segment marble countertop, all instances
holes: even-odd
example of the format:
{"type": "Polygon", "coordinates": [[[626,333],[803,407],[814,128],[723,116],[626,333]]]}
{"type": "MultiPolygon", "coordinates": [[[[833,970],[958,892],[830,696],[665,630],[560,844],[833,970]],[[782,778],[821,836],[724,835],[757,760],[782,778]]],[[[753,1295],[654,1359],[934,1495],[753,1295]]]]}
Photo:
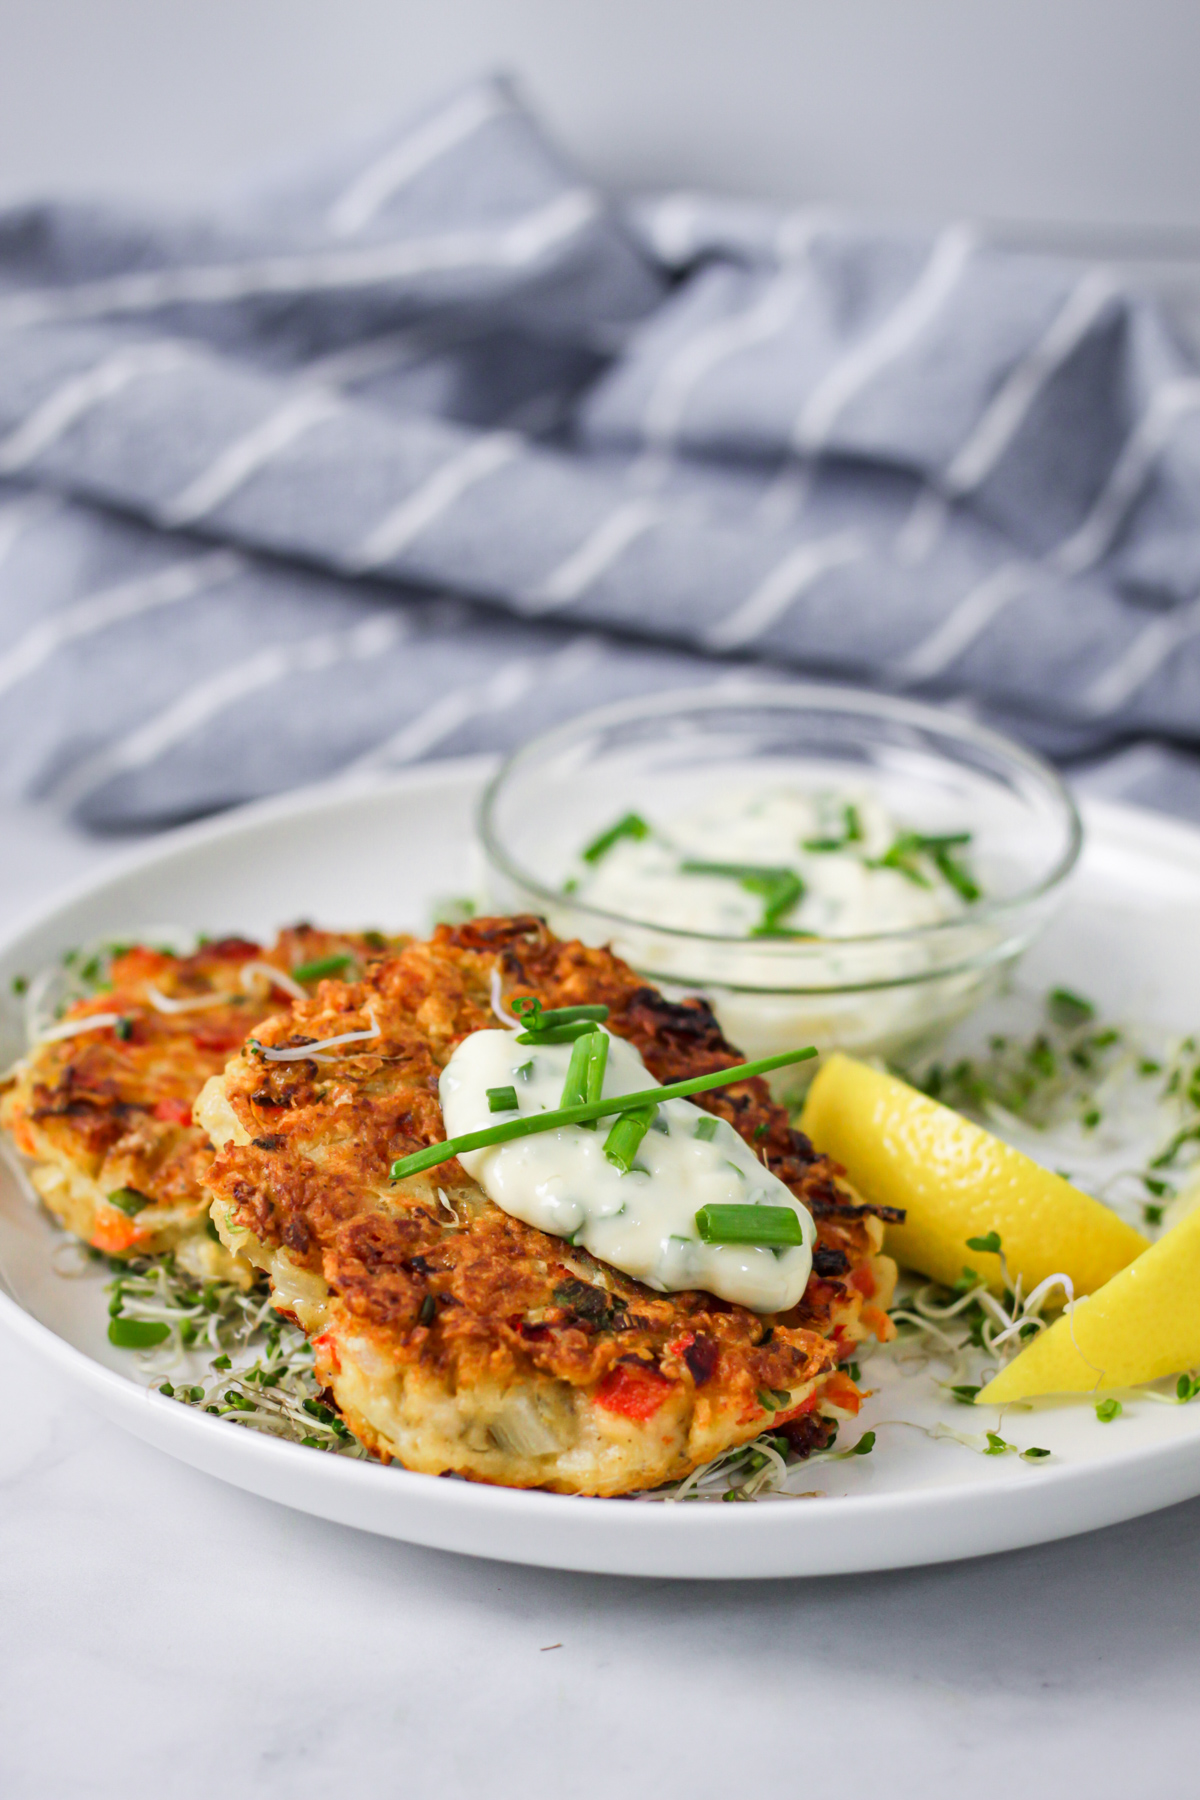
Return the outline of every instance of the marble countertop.
{"type": "MultiPolygon", "coordinates": [[[[1200,1690],[1200,1501],[1061,1544],[965,1563],[889,1574],[754,1584],[643,1582],[524,1569],[390,1543],[271,1505],[177,1464],[96,1417],[65,1383],[0,1328],[7,1420],[0,1438],[0,1792],[9,1800],[305,1799],[351,1789],[421,1800],[650,1793],[693,1800],[739,1792],[821,1795],[848,1779],[900,1800],[1001,1800],[1023,1791],[1191,1800],[1197,1791],[1196,1697],[1200,1690]]],[[[0,927],[106,853],[32,816],[0,817],[7,870],[0,927]]]]}

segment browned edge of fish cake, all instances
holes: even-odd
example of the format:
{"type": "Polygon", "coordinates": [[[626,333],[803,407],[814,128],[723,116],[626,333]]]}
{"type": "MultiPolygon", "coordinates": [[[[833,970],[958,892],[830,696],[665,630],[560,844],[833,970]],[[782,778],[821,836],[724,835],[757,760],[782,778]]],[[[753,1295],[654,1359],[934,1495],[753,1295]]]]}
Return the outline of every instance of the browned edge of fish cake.
{"type": "Polygon", "coordinates": [[[222,1241],[270,1274],[277,1304],[313,1338],[317,1373],[361,1442],[410,1468],[561,1491],[618,1494],[670,1482],[770,1425],[802,1452],[818,1448],[861,1401],[856,1385],[837,1366],[867,1334],[891,1335],[886,1307],[896,1269],[881,1253],[881,1209],[863,1205],[756,1078],[695,1100],[731,1124],[815,1217],[818,1236],[812,1277],[798,1307],[767,1318],[699,1291],[661,1295],[574,1247],[502,1213],[455,1162],[393,1184],[391,1162],[444,1136],[437,1077],[467,1033],[493,1025],[491,982],[498,973],[505,1001],[532,994],[546,1006],[605,1002],[610,1030],[635,1044],[655,1078],[668,1082],[740,1062],[704,1001],[669,1002],[608,951],[558,941],[532,916],[448,926],[370,968],[360,983],[331,982],[255,1034],[261,1048],[313,1049],[313,1057],[272,1062],[250,1044],[203,1093],[198,1112],[220,1149],[206,1177],[222,1241]],[[378,1037],[323,1052],[324,1041],[375,1025],[378,1037]]]}

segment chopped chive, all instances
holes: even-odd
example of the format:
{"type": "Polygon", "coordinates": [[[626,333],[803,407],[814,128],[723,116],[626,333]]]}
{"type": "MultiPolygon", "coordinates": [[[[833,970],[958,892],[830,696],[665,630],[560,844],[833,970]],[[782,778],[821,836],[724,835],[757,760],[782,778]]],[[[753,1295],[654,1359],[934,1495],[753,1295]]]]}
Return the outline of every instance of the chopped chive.
{"type": "Polygon", "coordinates": [[[540,1030],[556,1028],[563,1025],[584,1021],[600,1024],[608,1020],[610,1009],[606,1004],[581,1004],[566,1007],[543,1010],[536,1028],[540,1030]]]}
{"type": "Polygon", "coordinates": [[[115,1317],[110,1320],[107,1339],[116,1347],[135,1349],[151,1348],[165,1341],[170,1336],[170,1328],[166,1323],[115,1317]]]}
{"type": "Polygon", "coordinates": [[[596,1102],[602,1098],[604,1081],[609,1051],[609,1038],[605,1032],[596,1032],[588,1061],[585,1100],[589,1102],[596,1102]]]}
{"type": "Polygon", "coordinates": [[[519,1110],[515,1088],[511,1085],[488,1088],[486,1094],[490,1113],[495,1113],[519,1110]]]}
{"type": "Polygon", "coordinates": [[[616,843],[625,838],[637,841],[645,839],[650,833],[650,827],[641,816],[633,812],[629,812],[600,834],[585,847],[581,854],[584,862],[593,865],[600,861],[616,843]]]}
{"type": "Polygon", "coordinates": [[[391,1179],[398,1180],[438,1166],[462,1152],[487,1147],[512,1139],[662,1103],[666,1101],[729,1086],[816,1056],[816,1048],[807,1047],[695,1077],[664,1087],[590,1101],[582,1106],[549,1110],[426,1147],[391,1164],[391,1179]]]}
{"type": "Polygon", "coordinates": [[[418,1323],[423,1326],[428,1326],[433,1322],[436,1315],[436,1302],[433,1294],[427,1294],[423,1297],[418,1314],[418,1323]]]}
{"type": "Polygon", "coordinates": [[[517,1079],[527,1082],[531,1079],[534,1066],[534,1061],[532,1058],[519,1066],[514,1072],[517,1079]]]}
{"type": "Polygon", "coordinates": [[[774,1246],[796,1246],[804,1243],[802,1226],[798,1213],[790,1207],[736,1203],[723,1205],[711,1204],[700,1209],[694,1217],[701,1240],[709,1244],[748,1244],[774,1246]]]}
{"type": "Polygon", "coordinates": [[[635,1167],[634,1160],[643,1140],[655,1117],[657,1106],[645,1106],[639,1109],[624,1111],[607,1134],[603,1147],[605,1158],[625,1176],[635,1167]]]}
{"type": "Polygon", "coordinates": [[[957,862],[946,848],[937,848],[931,854],[935,865],[945,881],[953,888],[966,903],[971,904],[979,900],[981,896],[981,890],[973,878],[961,864],[957,862]]]}
{"type": "Polygon", "coordinates": [[[131,1218],[153,1204],[152,1199],[139,1191],[128,1187],[123,1187],[108,1193],[107,1202],[131,1218]]]}
{"type": "Polygon", "coordinates": [[[518,1034],[515,1040],[520,1045],[550,1045],[572,1043],[590,1033],[592,1026],[588,1020],[573,1021],[548,1029],[542,1029],[540,1025],[518,1034]]]}
{"type": "Polygon", "coordinates": [[[588,1031],[574,1040],[559,1106],[566,1107],[585,1103],[589,1097],[587,1086],[588,1070],[594,1047],[594,1040],[604,1034],[588,1031]]]}
{"type": "Polygon", "coordinates": [[[711,1115],[706,1115],[697,1121],[693,1135],[695,1139],[710,1142],[714,1140],[721,1121],[711,1115]]]}
{"type": "Polygon", "coordinates": [[[336,974],[352,963],[353,957],[348,953],[340,953],[313,960],[298,966],[291,971],[293,978],[303,983],[313,981],[336,974]]]}
{"type": "Polygon", "coordinates": [[[1107,1423],[1112,1422],[1122,1414],[1123,1408],[1120,1401],[1110,1397],[1097,1402],[1095,1406],[1096,1417],[1100,1422],[1107,1423]]]}
{"type": "Polygon", "coordinates": [[[121,1041],[128,1041],[132,1038],[133,1020],[123,1015],[117,1021],[113,1028],[115,1037],[121,1041]]]}
{"type": "Polygon", "coordinates": [[[744,890],[763,900],[763,913],[751,936],[799,935],[808,936],[812,933],[792,933],[782,926],[782,921],[795,907],[803,897],[805,890],[803,881],[795,871],[787,867],[711,862],[688,859],[679,864],[680,872],[733,880],[737,881],[744,890]]]}
{"type": "Polygon", "coordinates": [[[815,853],[841,852],[851,844],[862,842],[864,834],[858,809],[854,804],[848,803],[842,807],[843,831],[841,837],[825,836],[802,841],[802,847],[807,851],[815,853]]]}

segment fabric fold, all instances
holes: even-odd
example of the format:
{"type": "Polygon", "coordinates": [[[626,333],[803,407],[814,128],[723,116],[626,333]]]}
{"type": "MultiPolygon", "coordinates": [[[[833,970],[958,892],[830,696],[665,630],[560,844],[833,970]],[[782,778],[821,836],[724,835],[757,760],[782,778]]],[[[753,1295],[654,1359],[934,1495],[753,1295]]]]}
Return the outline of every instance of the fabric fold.
{"type": "Polygon", "coordinates": [[[960,224],[925,234],[834,217],[679,196],[618,210],[556,156],[505,81],[466,88],[402,129],[321,162],[221,213],[182,221],[53,202],[0,215],[0,723],[6,787],[110,830],[144,828],[340,771],[511,743],[594,699],[750,674],[776,680],[802,672],[963,699],[1065,757],[1151,735],[1193,745],[1200,725],[1200,378],[1154,305],[1104,270],[994,249],[960,224]]]}

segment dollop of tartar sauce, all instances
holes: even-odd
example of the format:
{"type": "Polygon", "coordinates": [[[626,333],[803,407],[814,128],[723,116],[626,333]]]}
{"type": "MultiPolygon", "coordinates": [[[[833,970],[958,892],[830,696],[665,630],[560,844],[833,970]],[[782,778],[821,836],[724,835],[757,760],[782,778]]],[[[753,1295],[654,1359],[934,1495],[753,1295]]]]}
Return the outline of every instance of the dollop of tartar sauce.
{"type": "MultiPolygon", "coordinates": [[[[594,1131],[581,1126],[562,1127],[460,1155],[459,1162],[501,1209],[535,1227],[584,1246],[592,1254],[660,1292],[699,1288],[758,1312],[783,1311],[799,1302],[811,1272],[815,1227],[810,1214],[731,1127],[682,1098],[663,1103],[639,1150],[634,1168],[624,1175],[604,1157],[603,1146],[611,1121],[602,1120],[594,1131]],[[700,1240],[694,1216],[706,1204],[790,1206],[800,1218],[804,1243],[783,1249],[752,1245],[709,1245],[700,1240]]],[[[572,1046],[519,1044],[513,1031],[491,1029],[474,1032],[457,1047],[439,1080],[447,1135],[458,1136],[560,1106],[572,1046]],[[486,1090],[511,1085],[516,1090],[519,1113],[490,1113],[486,1090]]],[[[633,1045],[610,1034],[603,1096],[631,1093],[658,1086],[633,1045]]]]}
{"type": "Polygon", "coordinates": [[[737,867],[792,870],[799,879],[799,899],[779,920],[784,927],[821,937],[848,937],[897,932],[940,922],[964,911],[962,899],[930,862],[909,870],[879,865],[901,836],[902,828],[876,797],[868,793],[730,789],[716,794],[704,807],[653,825],[643,836],[621,835],[592,862],[583,859],[575,870],[573,892],[587,903],[617,916],[684,931],[731,937],[755,936],[763,918],[763,888],[738,879],[737,867]],[[687,864],[726,865],[729,874],[705,873],[687,864]]]}

